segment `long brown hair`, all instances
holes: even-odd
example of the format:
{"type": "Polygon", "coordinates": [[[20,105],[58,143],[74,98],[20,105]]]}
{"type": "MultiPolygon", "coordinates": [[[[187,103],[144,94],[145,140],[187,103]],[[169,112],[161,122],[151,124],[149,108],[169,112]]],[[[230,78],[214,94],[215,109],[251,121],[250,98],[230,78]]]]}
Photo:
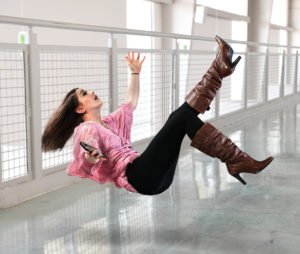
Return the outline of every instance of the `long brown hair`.
{"type": "Polygon", "coordinates": [[[58,149],[62,149],[66,143],[73,133],[76,126],[83,122],[82,118],[82,114],[76,113],[75,110],[79,105],[78,97],[75,92],[77,88],[75,88],[68,92],[59,108],[54,112],[52,116],[49,120],[44,130],[42,137],[42,150],[46,152],[47,151],[54,151],[58,149]]]}

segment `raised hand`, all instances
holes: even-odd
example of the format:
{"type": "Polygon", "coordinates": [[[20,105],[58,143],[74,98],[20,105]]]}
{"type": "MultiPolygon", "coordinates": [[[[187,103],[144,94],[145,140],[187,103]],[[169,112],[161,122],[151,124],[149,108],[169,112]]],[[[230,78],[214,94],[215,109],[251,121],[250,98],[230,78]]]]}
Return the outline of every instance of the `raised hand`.
{"type": "Polygon", "coordinates": [[[140,73],[142,65],[145,59],[145,55],[141,61],[140,60],[140,53],[138,52],[136,57],[134,52],[128,52],[128,53],[125,57],[126,61],[127,59],[128,66],[132,74],[133,73],[140,73]]]}

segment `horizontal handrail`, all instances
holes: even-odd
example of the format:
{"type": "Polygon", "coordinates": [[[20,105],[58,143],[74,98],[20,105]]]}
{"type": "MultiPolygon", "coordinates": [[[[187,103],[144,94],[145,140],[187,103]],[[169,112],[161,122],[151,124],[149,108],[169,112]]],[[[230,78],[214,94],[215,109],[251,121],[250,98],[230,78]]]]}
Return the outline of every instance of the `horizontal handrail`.
{"type": "MultiPolygon", "coordinates": [[[[133,35],[148,36],[165,38],[182,39],[191,40],[214,41],[214,39],[210,37],[205,37],[201,36],[178,34],[139,30],[122,28],[101,26],[81,24],[77,23],[63,22],[47,20],[34,19],[19,17],[8,16],[0,15],[0,23],[19,25],[31,27],[44,27],[61,29],[65,29],[83,31],[101,32],[113,34],[128,34],[133,35]]],[[[228,39],[226,37],[226,41],[236,44],[244,44],[250,46],[278,47],[293,48],[300,49],[300,47],[298,46],[263,43],[259,43],[246,41],[240,41],[228,39]]]]}

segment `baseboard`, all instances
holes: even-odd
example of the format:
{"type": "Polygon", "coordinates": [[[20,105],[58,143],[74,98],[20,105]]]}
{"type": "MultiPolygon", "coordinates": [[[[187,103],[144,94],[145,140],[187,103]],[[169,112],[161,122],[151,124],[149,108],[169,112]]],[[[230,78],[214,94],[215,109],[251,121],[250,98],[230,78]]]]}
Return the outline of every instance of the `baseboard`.
{"type": "Polygon", "coordinates": [[[0,190],[0,208],[7,208],[23,202],[33,198],[39,196],[57,189],[59,189],[80,181],[81,179],[77,177],[73,177],[66,175],[65,170],[57,172],[48,175],[42,178],[20,183],[19,184],[6,186],[0,190]]]}

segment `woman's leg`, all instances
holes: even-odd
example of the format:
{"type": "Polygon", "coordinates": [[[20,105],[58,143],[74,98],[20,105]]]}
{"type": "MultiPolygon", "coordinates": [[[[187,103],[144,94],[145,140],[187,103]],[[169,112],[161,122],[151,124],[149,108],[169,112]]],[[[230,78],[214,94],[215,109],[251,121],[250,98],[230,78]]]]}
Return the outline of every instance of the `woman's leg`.
{"type": "Polygon", "coordinates": [[[184,102],[178,109],[171,113],[165,124],[152,140],[146,149],[141,155],[141,156],[134,160],[132,164],[129,164],[126,173],[129,181],[141,194],[157,194],[167,189],[172,182],[174,175],[177,163],[181,145],[183,139],[186,133],[192,140],[196,133],[204,124],[197,116],[200,113],[184,102]]]}

